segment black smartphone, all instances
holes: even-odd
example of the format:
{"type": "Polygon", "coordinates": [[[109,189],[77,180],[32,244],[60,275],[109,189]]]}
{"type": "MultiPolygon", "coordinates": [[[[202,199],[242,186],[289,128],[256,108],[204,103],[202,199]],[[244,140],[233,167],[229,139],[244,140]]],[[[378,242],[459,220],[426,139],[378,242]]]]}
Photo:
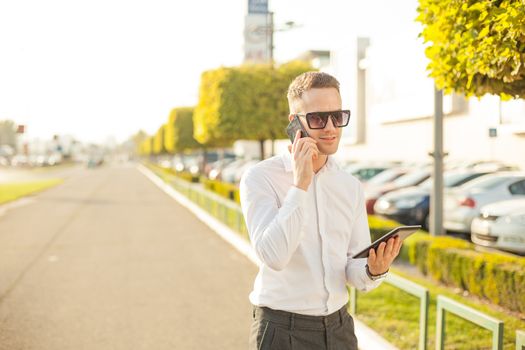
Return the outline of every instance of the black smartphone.
{"type": "Polygon", "coordinates": [[[297,130],[301,130],[301,137],[309,137],[309,135],[304,127],[301,122],[298,116],[294,115],[293,119],[289,124],[286,129],[286,132],[290,139],[293,144],[294,140],[297,130]]]}
{"type": "Polygon", "coordinates": [[[370,245],[366,248],[360,252],[354,255],[353,258],[367,258],[369,254],[370,248],[376,250],[381,242],[386,242],[390,239],[398,236],[403,240],[418,230],[423,226],[419,225],[414,225],[412,226],[401,226],[394,229],[375,241],[370,245]]]}

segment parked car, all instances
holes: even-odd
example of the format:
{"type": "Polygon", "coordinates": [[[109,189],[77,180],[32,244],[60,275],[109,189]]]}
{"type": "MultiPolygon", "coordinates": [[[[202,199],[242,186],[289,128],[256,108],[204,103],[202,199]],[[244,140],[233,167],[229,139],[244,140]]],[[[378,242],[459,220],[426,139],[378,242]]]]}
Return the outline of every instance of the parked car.
{"type": "Polygon", "coordinates": [[[518,171],[519,169],[517,166],[504,163],[499,161],[485,160],[479,160],[477,161],[462,161],[450,162],[446,164],[449,168],[453,167],[457,169],[467,169],[479,171],[495,172],[500,171],[518,171]]]}
{"type": "Polygon", "coordinates": [[[223,168],[221,176],[221,180],[224,182],[233,183],[235,183],[235,177],[236,171],[249,161],[250,160],[244,159],[239,159],[230,163],[230,164],[223,168]]]}
{"type": "Polygon", "coordinates": [[[239,184],[243,173],[249,169],[251,167],[256,164],[260,162],[259,160],[249,160],[241,166],[235,171],[234,178],[234,183],[239,184]]]}
{"type": "Polygon", "coordinates": [[[479,215],[481,207],[488,204],[521,196],[525,196],[525,173],[521,172],[498,172],[500,173],[489,174],[478,178],[445,194],[444,199],[444,228],[450,231],[466,233],[470,233],[471,226],[473,219],[479,215]]]}
{"type": "Polygon", "coordinates": [[[215,172],[214,179],[218,178],[220,171],[224,167],[234,161],[236,158],[235,154],[229,153],[224,153],[223,157],[215,161],[207,163],[204,168],[204,175],[209,178],[211,178],[210,173],[215,170],[215,172]]]}
{"type": "Polygon", "coordinates": [[[199,168],[198,172],[207,176],[210,170],[208,165],[217,161],[221,159],[230,158],[236,158],[235,154],[229,151],[219,150],[207,150],[205,157],[202,153],[198,155],[198,160],[199,168]]]}
{"type": "Polygon", "coordinates": [[[181,155],[176,155],[170,160],[171,164],[171,168],[174,169],[179,172],[186,171],[190,171],[190,167],[194,166],[198,166],[198,160],[197,155],[191,154],[183,154],[181,155]]]}
{"type": "Polygon", "coordinates": [[[385,165],[387,164],[380,165],[366,164],[361,163],[357,164],[353,164],[344,168],[344,170],[350,173],[359,179],[360,181],[365,182],[369,180],[384,171],[392,167],[392,165],[385,165]]]}
{"type": "Polygon", "coordinates": [[[222,170],[227,166],[236,160],[234,159],[236,158],[225,158],[209,164],[209,170],[207,175],[209,179],[214,180],[221,180],[222,178],[222,170]]]}
{"type": "Polygon", "coordinates": [[[483,246],[496,248],[520,254],[525,254],[525,198],[514,199],[503,201],[484,206],[480,210],[480,215],[473,219],[471,227],[471,240],[476,244],[483,246]]]}
{"type": "MultiPolygon", "coordinates": [[[[422,225],[424,229],[429,230],[430,196],[432,191],[433,179],[429,178],[418,186],[413,186],[390,192],[380,197],[374,205],[374,213],[407,225],[422,225]]],[[[453,171],[447,172],[443,175],[443,182],[444,188],[453,188],[464,184],[476,178],[487,174],[486,172],[466,171],[453,171]]]]}
{"type": "MultiPolygon", "coordinates": [[[[431,173],[429,168],[414,170],[403,175],[402,175],[393,181],[385,184],[381,186],[373,187],[365,187],[365,201],[367,212],[370,216],[374,214],[374,206],[378,198],[387,193],[399,189],[418,185],[430,177],[431,173]]],[[[377,175],[380,176],[381,174],[377,175]]]]}
{"type": "Polygon", "coordinates": [[[10,161],[8,157],[2,156],[0,156],[0,166],[8,166],[10,165],[10,161]]]}
{"type": "Polygon", "coordinates": [[[407,168],[399,167],[393,167],[382,172],[372,178],[364,184],[365,189],[372,189],[376,187],[379,187],[392,182],[396,179],[404,175],[409,171],[407,168]]]}
{"type": "Polygon", "coordinates": [[[21,154],[16,154],[18,155],[14,155],[11,160],[11,165],[17,167],[28,166],[29,164],[29,160],[28,156],[21,154]]]}

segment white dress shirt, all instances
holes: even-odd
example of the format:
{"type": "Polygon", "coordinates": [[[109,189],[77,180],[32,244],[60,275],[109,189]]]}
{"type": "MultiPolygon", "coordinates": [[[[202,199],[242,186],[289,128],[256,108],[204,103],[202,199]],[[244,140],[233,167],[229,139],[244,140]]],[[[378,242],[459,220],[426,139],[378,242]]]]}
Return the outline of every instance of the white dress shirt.
{"type": "Polygon", "coordinates": [[[307,192],[294,186],[290,152],[286,152],[260,162],[243,173],[240,184],[240,196],[242,209],[253,248],[262,263],[254,283],[254,288],[249,297],[252,304],[307,315],[327,315],[338,310],[348,302],[347,282],[363,292],[378,287],[382,280],[372,281],[366,273],[365,266],[368,260],[350,258],[371,243],[364,198],[363,186],[355,177],[341,169],[333,157],[328,156],[327,163],[315,174],[307,192]]]}

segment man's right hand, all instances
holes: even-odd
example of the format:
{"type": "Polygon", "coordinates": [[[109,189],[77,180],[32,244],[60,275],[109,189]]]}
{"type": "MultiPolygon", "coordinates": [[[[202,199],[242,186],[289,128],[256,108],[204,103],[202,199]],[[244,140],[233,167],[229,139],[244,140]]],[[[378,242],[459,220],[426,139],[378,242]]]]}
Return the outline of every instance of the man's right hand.
{"type": "Polygon", "coordinates": [[[292,165],[294,177],[294,185],[297,187],[307,191],[313,177],[313,160],[318,158],[319,154],[319,151],[316,144],[318,142],[310,137],[305,137],[301,138],[301,132],[299,129],[296,133],[293,144],[289,148],[292,157],[292,165]]]}

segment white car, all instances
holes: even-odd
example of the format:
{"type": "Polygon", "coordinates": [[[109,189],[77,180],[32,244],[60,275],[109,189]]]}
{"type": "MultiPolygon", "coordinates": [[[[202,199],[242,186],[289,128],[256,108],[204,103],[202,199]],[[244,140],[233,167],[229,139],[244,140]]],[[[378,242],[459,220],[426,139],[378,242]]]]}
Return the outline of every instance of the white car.
{"type": "Polygon", "coordinates": [[[495,203],[482,207],[480,216],[476,218],[472,221],[471,232],[471,240],[476,244],[483,246],[496,248],[522,254],[525,254],[525,198],[519,198],[495,203]]]}
{"type": "Polygon", "coordinates": [[[520,197],[525,198],[525,173],[521,172],[500,172],[482,176],[465,184],[453,190],[446,192],[444,198],[444,228],[450,231],[466,233],[470,233],[472,220],[479,215],[481,207],[496,202],[520,197]]]}
{"type": "Polygon", "coordinates": [[[236,174],[239,169],[246,164],[246,163],[250,161],[246,159],[237,159],[229,164],[225,167],[224,167],[222,171],[221,178],[223,182],[234,183],[235,183],[236,179],[236,174]]]}

